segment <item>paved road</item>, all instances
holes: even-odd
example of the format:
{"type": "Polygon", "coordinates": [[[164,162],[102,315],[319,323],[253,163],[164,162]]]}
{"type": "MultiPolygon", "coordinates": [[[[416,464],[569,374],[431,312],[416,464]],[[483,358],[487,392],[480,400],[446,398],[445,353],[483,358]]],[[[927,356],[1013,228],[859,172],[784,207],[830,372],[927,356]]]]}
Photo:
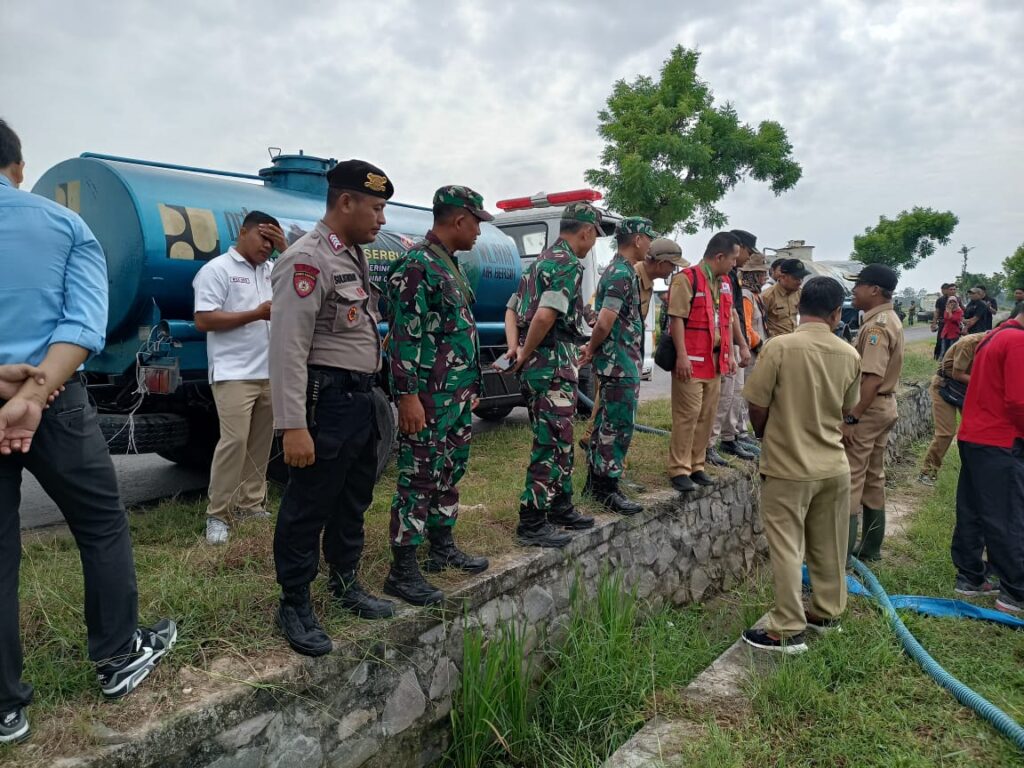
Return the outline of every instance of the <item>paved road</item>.
{"type": "MultiPolygon", "coordinates": [[[[205,473],[185,469],[154,455],[137,456],[115,456],[114,463],[117,471],[124,503],[128,506],[136,506],[179,493],[200,491],[206,487],[208,479],[205,473]]],[[[62,523],[63,519],[60,513],[31,476],[26,473],[22,490],[21,521],[22,528],[31,528],[62,523]]],[[[641,384],[641,400],[665,398],[670,396],[670,374],[655,367],[653,380],[641,384]]],[[[905,334],[908,341],[932,337],[928,325],[917,324],[912,328],[907,328],[905,334]]],[[[512,422],[526,424],[527,417],[524,409],[518,407],[507,419],[512,422]]],[[[493,430],[496,426],[476,419],[473,425],[481,430],[493,430]]]]}

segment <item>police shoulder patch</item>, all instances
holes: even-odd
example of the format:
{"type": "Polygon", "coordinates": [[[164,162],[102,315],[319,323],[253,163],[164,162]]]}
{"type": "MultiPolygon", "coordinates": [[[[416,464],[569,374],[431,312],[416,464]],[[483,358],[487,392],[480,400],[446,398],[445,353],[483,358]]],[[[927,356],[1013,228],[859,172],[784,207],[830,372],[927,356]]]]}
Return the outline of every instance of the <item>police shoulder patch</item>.
{"type": "Polygon", "coordinates": [[[316,286],[319,269],[309,264],[301,264],[297,263],[294,265],[293,282],[293,286],[297,294],[300,298],[304,298],[310,295],[314,290],[316,286]]]}
{"type": "Polygon", "coordinates": [[[872,331],[868,336],[867,340],[869,345],[877,345],[879,342],[879,333],[876,331],[872,331]]]}

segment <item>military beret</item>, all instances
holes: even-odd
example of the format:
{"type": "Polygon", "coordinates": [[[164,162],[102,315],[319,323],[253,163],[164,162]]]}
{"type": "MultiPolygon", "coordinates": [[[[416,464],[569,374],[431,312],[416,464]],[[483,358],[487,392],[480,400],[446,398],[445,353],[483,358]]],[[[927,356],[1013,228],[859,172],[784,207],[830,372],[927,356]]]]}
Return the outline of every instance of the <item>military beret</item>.
{"type": "Polygon", "coordinates": [[[654,239],[648,252],[648,259],[655,261],[667,261],[679,267],[686,267],[690,266],[689,262],[684,259],[681,254],[681,248],[678,243],[668,238],[661,237],[661,238],[654,239]]]}
{"type": "Polygon", "coordinates": [[[353,159],[337,163],[326,175],[330,187],[338,189],[354,191],[387,200],[393,196],[395,188],[382,169],[365,161],[353,159]]]}
{"type": "Polygon", "coordinates": [[[641,234],[646,235],[653,240],[657,235],[653,228],[653,223],[649,219],[642,217],[628,217],[621,220],[617,225],[615,231],[615,235],[624,234],[641,234]]]}
{"type": "Polygon", "coordinates": [[[862,269],[855,279],[855,284],[861,284],[874,285],[888,291],[894,291],[898,283],[898,275],[894,270],[887,266],[880,264],[869,264],[862,269]]]}
{"type": "Polygon", "coordinates": [[[483,200],[482,196],[468,187],[456,185],[450,185],[439,188],[435,193],[433,199],[433,206],[446,205],[464,208],[481,221],[490,222],[494,217],[483,209],[483,200]]]}
{"type": "Polygon", "coordinates": [[[566,205],[562,212],[561,221],[566,222],[579,222],[593,224],[600,234],[604,234],[601,229],[602,216],[601,211],[589,203],[585,202],[574,202],[566,205]]]}
{"type": "Polygon", "coordinates": [[[756,236],[747,231],[737,229],[730,232],[730,233],[739,240],[741,246],[745,247],[754,254],[761,254],[756,245],[757,240],[756,236]]]}

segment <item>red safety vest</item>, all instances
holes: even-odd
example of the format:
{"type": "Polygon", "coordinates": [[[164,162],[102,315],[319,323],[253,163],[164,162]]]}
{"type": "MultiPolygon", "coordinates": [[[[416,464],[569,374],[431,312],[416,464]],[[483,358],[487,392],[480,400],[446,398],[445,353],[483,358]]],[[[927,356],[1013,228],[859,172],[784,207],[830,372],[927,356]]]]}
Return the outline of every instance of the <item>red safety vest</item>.
{"type": "Polygon", "coordinates": [[[685,344],[695,379],[713,379],[721,373],[728,373],[732,342],[731,325],[733,301],[730,280],[722,279],[721,283],[717,322],[715,316],[714,302],[704,270],[696,265],[683,270],[693,289],[693,298],[689,315],[685,322],[685,344]],[[720,343],[716,369],[714,355],[714,328],[717,323],[719,329],[720,343]]]}

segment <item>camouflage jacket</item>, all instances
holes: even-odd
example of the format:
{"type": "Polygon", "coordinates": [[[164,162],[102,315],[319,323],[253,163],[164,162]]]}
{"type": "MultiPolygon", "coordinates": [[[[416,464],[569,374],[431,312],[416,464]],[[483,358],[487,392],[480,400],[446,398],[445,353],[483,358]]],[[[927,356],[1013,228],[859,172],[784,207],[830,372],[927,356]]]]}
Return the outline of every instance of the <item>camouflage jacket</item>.
{"type": "Polygon", "coordinates": [[[634,268],[622,255],[617,253],[603,273],[598,285],[595,303],[595,310],[608,309],[619,314],[609,334],[594,355],[593,366],[596,373],[602,376],[636,379],[640,378],[643,319],[640,313],[640,298],[638,277],[634,268]]]}
{"type": "Polygon", "coordinates": [[[432,234],[428,232],[427,239],[414,246],[388,273],[387,286],[390,327],[386,349],[389,359],[392,392],[396,395],[418,393],[435,396],[435,405],[468,400],[477,392],[480,379],[479,346],[477,331],[471,308],[474,296],[454,257],[432,234]]]}
{"type": "Polygon", "coordinates": [[[576,381],[579,345],[586,340],[587,325],[582,312],[582,303],[579,299],[583,268],[582,264],[566,241],[559,239],[552,247],[544,251],[531,265],[520,281],[516,294],[509,300],[509,306],[516,312],[521,344],[537,310],[543,306],[558,311],[558,317],[552,330],[524,366],[523,373],[554,373],[565,380],[576,381]]]}

